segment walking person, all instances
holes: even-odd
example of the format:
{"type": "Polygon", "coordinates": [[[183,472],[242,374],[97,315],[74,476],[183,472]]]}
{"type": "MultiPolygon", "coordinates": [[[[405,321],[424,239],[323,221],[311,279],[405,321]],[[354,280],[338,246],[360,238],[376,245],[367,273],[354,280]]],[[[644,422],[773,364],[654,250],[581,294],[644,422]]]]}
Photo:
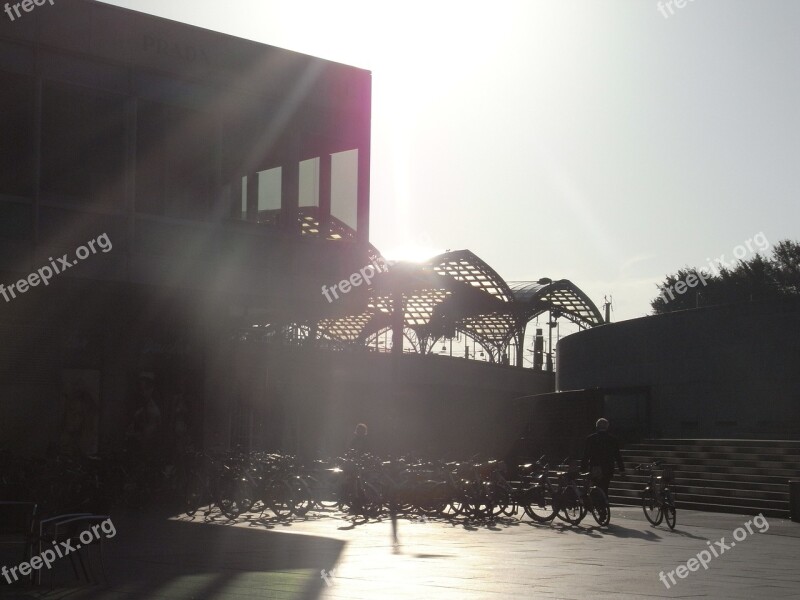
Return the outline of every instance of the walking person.
{"type": "Polygon", "coordinates": [[[609,486],[614,473],[614,462],[618,467],[621,475],[626,474],[618,440],[608,433],[609,421],[603,417],[596,421],[596,432],[587,437],[581,467],[581,471],[589,470],[591,477],[608,497],[609,486]]]}
{"type": "Polygon", "coordinates": [[[350,445],[350,449],[359,457],[368,452],[367,425],[363,423],[359,423],[356,427],[350,445]]]}

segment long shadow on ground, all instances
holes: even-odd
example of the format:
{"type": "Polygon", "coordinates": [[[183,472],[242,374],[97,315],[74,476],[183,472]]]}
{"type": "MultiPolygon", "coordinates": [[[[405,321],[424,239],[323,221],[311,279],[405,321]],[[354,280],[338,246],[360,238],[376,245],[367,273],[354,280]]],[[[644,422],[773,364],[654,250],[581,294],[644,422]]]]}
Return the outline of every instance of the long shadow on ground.
{"type": "MultiPolygon", "coordinates": [[[[52,574],[56,589],[50,590],[50,572],[43,573],[43,585],[38,588],[20,589],[5,585],[0,590],[0,598],[61,600],[105,599],[112,600],[180,600],[193,598],[198,600],[266,598],[311,600],[317,598],[326,585],[322,572],[330,572],[338,560],[345,543],[339,540],[307,535],[297,535],[259,528],[229,527],[209,523],[171,520],[164,516],[120,514],[111,516],[117,533],[114,538],[105,540],[103,554],[108,585],[76,586],[68,558],[54,564],[52,574]]],[[[96,552],[89,557],[95,570],[99,573],[99,559],[96,552]]]]}

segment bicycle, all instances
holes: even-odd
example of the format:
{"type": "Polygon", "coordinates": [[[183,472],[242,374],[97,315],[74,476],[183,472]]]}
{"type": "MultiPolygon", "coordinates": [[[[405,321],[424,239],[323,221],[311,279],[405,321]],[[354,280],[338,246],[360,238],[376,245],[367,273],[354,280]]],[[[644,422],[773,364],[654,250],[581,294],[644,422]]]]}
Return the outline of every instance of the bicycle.
{"type": "Polygon", "coordinates": [[[299,465],[295,463],[294,457],[286,455],[256,453],[249,458],[245,457],[237,461],[235,474],[236,482],[231,492],[234,507],[238,514],[251,511],[257,502],[261,502],[262,514],[268,507],[278,519],[285,519],[291,516],[304,517],[314,505],[313,494],[299,465]]]}
{"type": "Polygon", "coordinates": [[[604,490],[598,486],[589,473],[584,474],[584,485],[582,499],[584,504],[599,526],[607,526],[610,522],[611,517],[609,500],[604,490]]]}
{"type": "Polygon", "coordinates": [[[649,482],[641,494],[643,511],[646,518],[653,526],[659,526],[664,519],[671,530],[675,528],[676,520],[675,496],[671,486],[674,479],[673,469],[668,466],[663,466],[659,460],[651,463],[637,465],[634,470],[639,471],[649,471],[649,482]],[[662,466],[662,474],[657,476],[654,471],[662,466]]]}
{"type": "Polygon", "coordinates": [[[606,494],[595,482],[589,473],[581,473],[579,469],[572,468],[568,457],[561,466],[563,470],[556,473],[558,480],[558,487],[554,497],[554,503],[556,510],[556,515],[561,519],[573,525],[578,525],[589,511],[599,526],[607,526],[610,521],[610,506],[606,494]],[[583,485],[579,487],[578,480],[581,476],[583,480],[583,485]]]}
{"type": "Polygon", "coordinates": [[[184,508],[187,516],[194,516],[199,509],[205,506],[204,515],[208,517],[215,506],[230,520],[234,519],[242,512],[234,498],[235,494],[237,479],[230,465],[220,458],[200,452],[187,457],[189,461],[185,483],[184,508]]]}
{"type": "Polygon", "coordinates": [[[341,501],[344,475],[344,471],[332,462],[315,459],[310,470],[306,472],[305,477],[308,486],[315,506],[324,510],[336,509],[341,501]]]}
{"type": "Polygon", "coordinates": [[[380,468],[376,464],[376,459],[368,455],[364,455],[355,459],[342,459],[342,468],[344,472],[344,478],[339,505],[340,510],[365,517],[376,517],[381,513],[384,502],[384,498],[379,486],[369,479],[374,479],[380,468]]]}
{"type": "Polygon", "coordinates": [[[548,465],[545,461],[545,456],[541,456],[535,463],[519,464],[520,482],[521,488],[517,493],[517,503],[523,508],[525,513],[534,521],[540,523],[550,522],[556,517],[557,509],[553,500],[555,492],[548,478],[548,465]]]}

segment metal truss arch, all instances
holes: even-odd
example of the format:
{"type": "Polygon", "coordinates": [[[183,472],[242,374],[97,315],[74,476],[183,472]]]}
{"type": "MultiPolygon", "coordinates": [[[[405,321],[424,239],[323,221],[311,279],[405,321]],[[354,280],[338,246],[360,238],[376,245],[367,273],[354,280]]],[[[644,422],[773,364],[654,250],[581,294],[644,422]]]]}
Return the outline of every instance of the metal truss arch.
{"type": "Polygon", "coordinates": [[[512,350],[518,353],[528,323],[547,311],[556,318],[564,318],[583,327],[593,327],[604,322],[597,307],[582,290],[568,279],[507,282],[491,267],[468,249],[441,254],[421,263],[394,263],[370,285],[367,303],[361,313],[321,319],[311,328],[315,333],[312,337],[321,343],[388,351],[390,345],[385,340],[381,349],[378,339],[400,326],[399,316],[394,318],[395,306],[402,310],[402,333],[410,348],[420,354],[429,354],[437,343],[460,334],[471,340],[487,354],[490,362],[508,363],[512,350]]]}

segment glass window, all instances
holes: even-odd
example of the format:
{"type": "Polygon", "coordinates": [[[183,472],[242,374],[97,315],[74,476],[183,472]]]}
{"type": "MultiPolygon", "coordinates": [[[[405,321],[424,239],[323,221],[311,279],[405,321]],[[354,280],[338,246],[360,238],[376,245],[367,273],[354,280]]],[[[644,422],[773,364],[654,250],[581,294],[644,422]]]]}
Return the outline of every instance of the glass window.
{"type": "Polygon", "coordinates": [[[319,180],[320,158],[314,158],[307,160],[301,161],[299,167],[299,207],[319,207],[319,180]]]}
{"type": "Polygon", "coordinates": [[[358,149],[332,154],[331,173],[331,215],[353,230],[357,230],[357,201],[358,179],[358,149]]]}
{"type": "Polygon", "coordinates": [[[258,222],[263,223],[275,223],[281,208],[282,180],[282,168],[279,167],[263,171],[258,173],[258,222]]]}

